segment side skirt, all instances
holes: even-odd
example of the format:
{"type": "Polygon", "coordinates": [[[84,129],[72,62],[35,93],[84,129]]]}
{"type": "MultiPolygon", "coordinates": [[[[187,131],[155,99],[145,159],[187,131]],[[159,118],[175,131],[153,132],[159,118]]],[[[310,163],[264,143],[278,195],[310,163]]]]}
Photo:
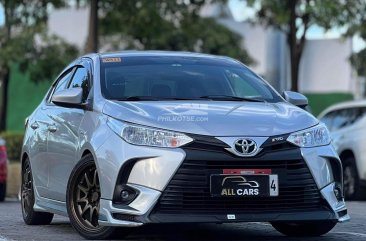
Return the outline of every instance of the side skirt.
{"type": "Polygon", "coordinates": [[[35,211],[42,212],[47,212],[56,214],[68,217],[66,206],[66,203],[64,202],[59,201],[46,198],[42,197],[41,198],[35,188],[35,203],[33,207],[35,211]]]}

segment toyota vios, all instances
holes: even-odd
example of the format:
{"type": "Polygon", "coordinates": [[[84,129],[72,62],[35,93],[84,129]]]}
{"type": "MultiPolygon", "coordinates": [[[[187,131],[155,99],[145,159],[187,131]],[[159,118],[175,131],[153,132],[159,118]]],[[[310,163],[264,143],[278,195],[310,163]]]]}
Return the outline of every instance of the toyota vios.
{"type": "Polygon", "coordinates": [[[281,96],[261,78],[238,61],[225,57],[191,53],[169,52],[120,52],[104,54],[92,54],[79,58],[63,70],[40,104],[27,120],[22,156],[22,185],[21,192],[23,217],[26,224],[50,224],[54,214],[68,215],[72,225],[83,237],[90,239],[104,239],[110,237],[119,227],[124,230],[149,223],[218,223],[264,221],[269,222],[281,233],[294,236],[315,236],[327,233],[338,223],[349,220],[343,196],[342,166],[338,156],[331,144],[327,128],[304,109],[308,101],[303,95],[293,92],[285,92],[281,96]]]}

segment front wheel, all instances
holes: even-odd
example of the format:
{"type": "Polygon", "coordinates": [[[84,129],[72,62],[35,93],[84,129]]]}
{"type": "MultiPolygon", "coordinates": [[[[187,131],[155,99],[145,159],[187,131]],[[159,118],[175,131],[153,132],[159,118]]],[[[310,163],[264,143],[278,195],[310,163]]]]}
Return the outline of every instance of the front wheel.
{"type": "Polygon", "coordinates": [[[67,209],[71,224],[80,235],[87,239],[107,239],[111,237],[115,234],[116,228],[112,227],[100,226],[98,223],[100,199],[101,195],[98,174],[92,155],[89,154],[83,157],[75,167],[70,176],[67,189],[67,209]]]}
{"type": "Polygon", "coordinates": [[[349,157],[344,160],[343,161],[343,173],[344,181],[345,199],[348,200],[355,200],[362,199],[364,195],[362,193],[362,189],[360,185],[360,181],[356,165],[355,159],[353,157],[349,157]]]}
{"type": "Polygon", "coordinates": [[[291,223],[292,222],[272,222],[271,224],[276,230],[285,235],[290,236],[305,237],[316,236],[320,236],[325,234],[332,230],[336,224],[336,222],[334,221],[314,221],[312,222],[298,222],[300,223],[295,222],[291,223]]]}

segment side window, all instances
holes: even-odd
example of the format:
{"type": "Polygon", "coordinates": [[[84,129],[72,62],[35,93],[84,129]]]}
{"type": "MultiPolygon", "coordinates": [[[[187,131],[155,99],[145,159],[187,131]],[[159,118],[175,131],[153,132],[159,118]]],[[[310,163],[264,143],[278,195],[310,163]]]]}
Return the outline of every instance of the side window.
{"type": "Polygon", "coordinates": [[[366,112],[366,108],[364,107],[357,107],[359,108],[354,108],[353,110],[354,112],[353,117],[351,121],[351,125],[352,124],[356,122],[361,119],[361,118],[365,116],[366,112]]]}
{"type": "MultiPolygon", "coordinates": [[[[62,90],[66,89],[67,84],[69,81],[71,77],[73,72],[73,68],[71,68],[71,69],[64,73],[57,81],[56,85],[52,91],[51,90],[50,96],[51,96],[56,93],[57,93],[62,90]]],[[[48,102],[52,101],[51,100],[51,98],[49,96],[48,102]]]]}
{"type": "Polygon", "coordinates": [[[344,110],[340,110],[336,111],[335,116],[333,123],[333,130],[337,130],[344,127],[348,125],[350,120],[352,116],[351,115],[351,110],[349,109],[342,109],[344,110]]]}
{"type": "Polygon", "coordinates": [[[320,121],[324,123],[330,131],[331,129],[332,131],[332,123],[335,116],[335,112],[330,112],[328,113],[321,118],[320,121]]]}
{"type": "Polygon", "coordinates": [[[89,93],[89,81],[88,72],[86,68],[82,67],[78,67],[73,77],[71,82],[69,84],[68,88],[82,88],[83,90],[83,99],[82,97],[83,102],[86,101],[87,98],[89,93]]]}

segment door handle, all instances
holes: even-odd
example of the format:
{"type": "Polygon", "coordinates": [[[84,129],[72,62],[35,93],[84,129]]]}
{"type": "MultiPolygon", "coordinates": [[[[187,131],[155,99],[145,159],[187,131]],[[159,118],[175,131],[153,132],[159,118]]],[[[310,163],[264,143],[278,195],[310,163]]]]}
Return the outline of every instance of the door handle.
{"type": "Polygon", "coordinates": [[[36,129],[39,128],[39,125],[36,121],[34,122],[29,126],[34,130],[36,129]]]}
{"type": "Polygon", "coordinates": [[[56,132],[57,130],[57,128],[55,124],[50,124],[52,125],[48,125],[48,131],[52,132],[56,132]]]}

